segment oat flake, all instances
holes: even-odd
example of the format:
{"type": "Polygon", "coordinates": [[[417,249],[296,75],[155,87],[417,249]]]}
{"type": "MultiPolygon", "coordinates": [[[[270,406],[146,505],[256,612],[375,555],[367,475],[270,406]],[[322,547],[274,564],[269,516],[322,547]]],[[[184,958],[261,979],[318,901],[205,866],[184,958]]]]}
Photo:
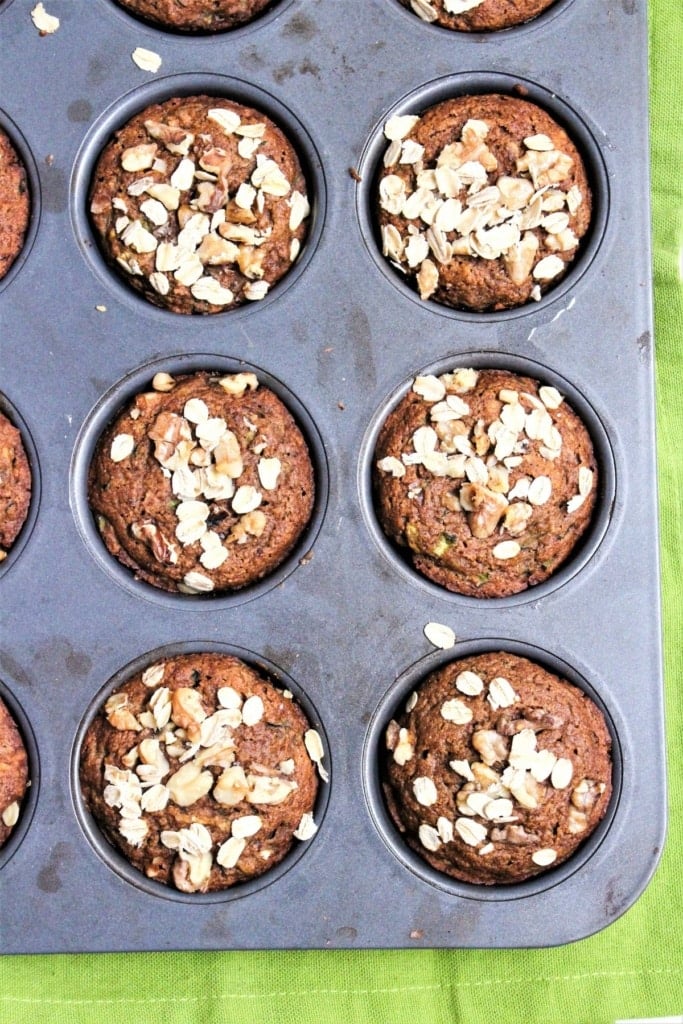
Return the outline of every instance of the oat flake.
{"type": "Polygon", "coordinates": [[[46,11],[42,2],[39,2],[31,11],[31,17],[34,25],[42,35],[47,35],[56,32],[60,26],[60,20],[55,16],[51,15],[46,11]]]}
{"type": "Polygon", "coordinates": [[[162,62],[160,55],[148,49],[141,47],[136,47],[132,53],[132,61],[142,70],[154,73],[160,69],[162,62]]]}
{"type": "Polygon", "coordinates": [[[449,649],[455,645],[455,633],[449,626],[435,622],[428,622],[425,626],[423,631],[426,638],[436,647],[440,649],[449,649]]]}

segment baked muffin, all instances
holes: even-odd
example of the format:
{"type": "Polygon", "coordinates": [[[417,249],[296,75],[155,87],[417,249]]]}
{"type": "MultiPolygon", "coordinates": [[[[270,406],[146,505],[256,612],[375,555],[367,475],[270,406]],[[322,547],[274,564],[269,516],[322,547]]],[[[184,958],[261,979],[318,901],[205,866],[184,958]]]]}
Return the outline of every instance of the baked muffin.
{"type": "Polygon", "coordinates": [[[27,517],[30,503],[32,482],[30,468],[19,430],[0,411],[0,564],[7,556],[8,551],[16,540],[27,517]]]}
{"type": "Polygon", "coordinates": [[[150,390],[137,395],[102,434],[90,466],[88,498],[106,547],[120,562],[134,570],[136,577],[164,590],[195,594],[237,590],[268,575],[285,559],[309,523],[314,501],[314,472],[308,448],[299,427],[282,401],[251,372],[222,375],[202,371],[176,377],[163,373],[155,375],[150,390]]]}
{"type": "Polygon", "coordinates": [[[19,818],[21,805],[28,786],[28,762],[26,750],[18,728],[5,703],[0,697],[0,848],[5,844],[19,818]]]}
{"type": "Polygon", "coordinates": [[[107,839],[145,876],[188,893],[214,891],[257,877],[281,861],[296,841],[310,838],[316,829],[313,813],[318,784],[316,764],[324,777],[321,740],[288,690],[282,690],[260,672],[230,655],[205,652],[164,659],[136,674],[110,695],[86,732],[80,754],[80,782],[84,802],[107,839]]]}
{"type": "Polygon", "coordinates": [[[410,847],[435,869],[464,882],[489,885],[521,882],[565,861],[589,837],[606,813],[612,789],[611,740],[601,711],[582,691],[526,658],[500,651],[458,659],[431,673],[409,698],[402,713],[386,729],[386,796],[391,816],[410,847]]]}
{"type": "Polygon", "coordinates": [[[420,115],[395,115],[385,125],[384,133],[389,141],[379,179],[376,198],[383,255],[416,287],[421,297],[458,309],[480,312],[514,308],[539,298],[563,277],[575,256],[591,221],[591,192],[582,158],[564,129],[536,104],[508,95],[493,94],[458,97],[441,102],[420,115]]]}
{"type": "Polygon", "coordinates": [[[30,197],[27,177],[24,165],[6,133],[0,127],[0,280],[5,276],[22,250],[29,222],[30,212],[30,197]]]}
{"type": "Polygon", "coordinates": [[[378,518],[387,536],[402,548],[407,548],[416,571],[448,590],[474,597],[505,597],[540,583],[565,562],[590,523],[596,498],[597,468],[592,443],[586,427],[555,388],[505,370],[460,368],[448,373],[415,377],[410,391],[397,403],[380,428],[375,450],[373,472],[378,518]]]}
{"type": "Polygon", "coordinates": [[[272,0],[115,0],[123,7],[135,15],[161,28],[182,32],[213,33],[235,28],[254,19],[272,5],[272,0]]]}
{"type": "Polygon", "coordinates": [[[125,277],[126,281],[152,303],[177,313],[217,313],[264,298],[270,287],[287,273],[299,253],[310,212],[305,179],[295,150],[281,130],[262,113],[221,97],[190,96],[173,98],[146,108],[120,129],[102,151],[93,176],[90,199],[92,221],[106,260],[125,277]]]}
{"type": "Polygon", "coordinates": [[[556,0],[399,0],[403,5],[409,8],[426,22],[434,23],[447,28],[467,32],[485,32],[499,30],[519,25],[534,18],[551,6],[556,0]]]}

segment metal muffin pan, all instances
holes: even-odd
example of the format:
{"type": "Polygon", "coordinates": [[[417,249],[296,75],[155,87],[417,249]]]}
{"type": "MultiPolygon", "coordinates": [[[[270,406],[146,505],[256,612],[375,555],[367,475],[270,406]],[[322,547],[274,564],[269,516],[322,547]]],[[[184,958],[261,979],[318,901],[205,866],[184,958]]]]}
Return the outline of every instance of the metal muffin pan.
{"type": "Polygon", "coordinates": [[[45,4],[62,22],[56,34],[40,38],[30,19],[31,0],[0,5],[4,82],[0,120],[27,161],[34,213],[25,252],[0,287],[2,401],[27,441],[35,487],[29,521],[1,570],[0,690],[27,739],[32,781],[19,823],[0,855],[0,951],[22,953],[109,950],[543,946],[575,941],[607,926],[636,901],[656,868],[667,828],[656,496],[647,116],[646,6],[612,0],[560,0],[533,23],[493,35],[452,33],[422,22],[394,0],[283,0],[253,24],[215,36],[187,37],[146,26],[109,0],[45,4]],[[82,804],[77,779],[78,744],[98,702],[127,670],[165,651],[204,648],[231,650],[266,668],[299,697],[323,736],[330,781],[322,786],[318,833],[263,879],[210,897],[188,897],[137,876],[101,837],[82,804]],[[605,820],[573,858],[525,884],[491,888],[460,885],[437,875],[405,848],[384,809],[377,761],[383,730],[397,703],[430,669],[462,654],[502,648],[529,655],[583,688],[604,708],[614,743],[615,791],[605,820]],[[373,443],[382,418],[418,372],[461,365],[502,366],[555,383],[584,417],[595,441],[602,482],[594,524],[571,561],[546,583],[513,598],[482,601],[447,593],[419,577],[384,538],[374,516],[370,479],[373,443]],[[252,367],[291,406],[312,446],[318,490],[312,525],[284,567],[257,587],[219,598],[177,598],[135,581],[108,557],[89,517],[84,489],[88,458],[107,417],[158,369],[252,367]],[[384,121],[394,112],[417,111],[449,94],[487,90],[524,91],[567,126],[586,159],[597,201],[593,229],[570,273],[539,302],[504,314],[466,314],[418,300],[378,255],[370,198],[384,121]],[[300,152],[313,200],[310,235],[295,269],[261,302],[206,318],[160,311],[124,286],[100,257],[86,210],[88,177],[99,147],[111,131],[145,103],[179,92],[213,91],[262,108],[285,128],[300,152]],[[429,620],[451,624],[458,638],[452,651],[434,651],[422,633],[429,620]],[[130,60],[139,45],[161,54],[162,70],[151,77],[130,60]],[[36,90],[36,68],[50,87],[36,90]]]}
{"type": "Polygon", "coordinates": [[[118,583],[140,598],[158,601],[182,611],[194,603],[204,606],[227,608],[252,599],[283,582],[301,560],[305,560],[315,541],[326,510],[329,487],[329,473],[323,440],[306,410],[282,384],[261,368],[241,360],[196,353],[158,359],[129,374],[109,391],[91,412],[84,424],[75,445],[70,474],[70,504],[84,541],[95,559],[118,583]],[[108,553],[88,504],[88,472],[101,433],[120,411],[131,403],[135,395],[149,389],[155,373],[162,370],[177,376],[203,370],[223,374],[245,372],[255,373],[260,383],[275,393],[295,419],[304,436],[313,464],[315,487],[314,505],[310,520],[291,552],[273,571],[256,583],[235,591],[191,596],[179,593],[168,593],[139,580],[108,553]]]}
{"type": "MultiPolygon", "coordinates": [[[[262,672],[282,688],[289,690],[311,724],[320,734],[325,754],[324,761],[329,764],[329,746],[317,712],[305,693],[279,667],[257,653],[223,643],[196,641],[192,643],[172,644],[145,654],[116,674],[93,699],[81,722],[72,752],[72,777],[71,784],[75,810],[84,833],[89,839],[93,848],[107,864],[131,885],[147,893],[172,900],[191,904],[220,903],[256,892],[269,885],[285,873],[306,853],[306,843],[298,843],[285,859],[264,874],[250,881],[222,892],[188,894],[149,879],[133,867],[105,838],[90,814],[81,796],[79,782],[79,768],[81,748],[87,730],[110,692],[137,672],[162,659],[209,650],[216,653],[233,656],[262,672]]],[[[320,786],[314,807],[314,819],[319,826],[323,821],[329,797],[329,786],[320,786]]]]}

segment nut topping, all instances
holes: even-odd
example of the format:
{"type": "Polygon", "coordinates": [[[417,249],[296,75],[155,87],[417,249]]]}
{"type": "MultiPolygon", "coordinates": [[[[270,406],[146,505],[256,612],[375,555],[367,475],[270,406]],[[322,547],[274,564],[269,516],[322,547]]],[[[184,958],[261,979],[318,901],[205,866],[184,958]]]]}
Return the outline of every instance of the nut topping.
{"type": "Polygon", "coordinates": [[[490,652],[447,663],[431,673],[387,730],[387,748],[394,754],[403,738],[410,737],[416,760],[400,763],[390,756],[386,759],[386,791],[388,811],[407,840],[433,867],[463,881],[484,883],[519,882],[569,855],[600,819],[593,808],[609,786],[608,775],[600,784],[586,777],[575,778],[589,763],[602,773],[610,770],[609,749],[595,749],[608,736],[597,709],[571,686],[526,659],[503,652],[490,652]],[[455,682],[463,678],[481,680],[472,693],[452,698],[455,682]]]}
{"type": "Polygon", "coordinates": [[[410,390],[387,417],[378,438],[374,467],[378,490],[379,519],[387,535],[412,551],[417,570],[447,589],[474,596],[506,596],[546,579],[566,559],[577,539],[588,525],[595,487],[590,437],[556,388],[515,377],[498,370],[484,370],[487,378],[473,397],[452,387],[453,374],[417,375],[410,390]],[[590,497],[590,509],[572,524],[569,520],[590,497]],[[572,479],[577,491],[572,496],[572,479]]]}
{"type": "Polygon", "coordinates": [[[14,801],[5,807],[0,816],[4,825],[8,828],[13,828],[16,824],[19,818],[20,807],[18,801],[14,801]]]}
{"type": "MultiPolygon", "coordinates": [[[[267,294],[270,284],[288,270],[297,253],[312,210],[295,154],[282,148],[265,120],[251,121],[251,112],[242,107],[206,107],[200,98],[191,97],[174,112],[174,101],[157,106],[152,117],[140,115],[121,130],[122,137],[136,141],[117,153],[118,175],[106,175],[107,185],[95,185],[90,206],[97,227],[119,266],[133,278],[140,278],[139,287],[151,300],[182,312],[216,312],[246,301],[259,301],[267,294]],[[109,230],[115,224],[115,245],[109,230]],[[121,209],[124,195],[130,201],[121,209]]],[[[140,66],[152,71],[158,70],[159,56],[138,47],[132,56],[140,66]]]]}
{"type": "MultiPolygon", "coordinates": [[[[455,259],[497,261],[525,301],[535,297],[534,281],[546,286],[564,272],[578,245],[575,218],[584,197],[572,179],[575,169],[574,157],[556,147],[556,140],[540,131],[519,141],[520,158],[504,170],[489,143],[494,117],[491,124],[482,119],[468,118],[457,136],[444,130],[452,139],[425,160],[424,148],[417,140],[423,118],[412,115],[394,116],[386,123],[384,133],[389,144],[384,156],[385,171],[378,185],[383,253],[401,270],[413,271],[421,298],[428,299],[439,289],[441,273],[447,273],[446,294],[452,282],[447,270],[455,259]],[[411,173],[402,173],[407,164],[411,173]]],[[[439,17],[430,0],[411,0],[411,7],[428,22],[439,17]]],[[[483,0],[444,0],[446,12],[459,12],[476,7],[483,0]]]]}
{"type": "Polygon", "coordinates": [[[264,870],[255,862],[279,861],[295,838],[304,842],[318,831],[311,809],[318,782],[304,752],[320,762],[323,749],[314,730],[305,731],[305,719],[291,701],[291,694],[265,682],[261,675],[230,656],[208,653],[181,656],[151,665],[109,698],[106,718],[126,708],[139,720],[138,731],[127,739],[100,716],[85,736],[81,761],[86,800],[97,797],[92,809],[107,832],[116,830],[116,841],[136,867],[189,893],[224,886],[264,870]],[[104,791],[88,773],[92,754],[104,758],[104,791]],[[158,841],[168,854],[151,854],[158,841]],[[107,809],[102,821],[98,806],[107,809]]]}

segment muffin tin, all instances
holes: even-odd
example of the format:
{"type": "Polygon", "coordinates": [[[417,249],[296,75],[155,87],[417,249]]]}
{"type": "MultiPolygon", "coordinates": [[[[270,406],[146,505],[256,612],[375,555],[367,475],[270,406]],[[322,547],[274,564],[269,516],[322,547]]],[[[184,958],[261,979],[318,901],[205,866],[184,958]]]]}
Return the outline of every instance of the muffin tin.
{"type": "Polygon", "coordinates": [[[606,927],[640,896],[661,855],[666,823],[656,495],[647,118],[647,30],[644,4],[560,0],[533,23],[493,35],[452,33],[424,23],[395,0],[283,0],[251,25],[217,36],[187,37],[146,26],[109,0],[45,4],[62,21],[56,34],[40,37],[30,18],[31,0],[0,5],[5,75],[0,121],[25,159],[33,195],[32,222],[24,252],[0,286],[4,409],[21,429],[33,468],[34,490],[28,523],[0,571],[3,610],[0,692],[19,723],[29,751],[32,784],[15,832],[0,853],[0,951],[21,953],[113,950],[541,946],[571,942],[606,927]],[[83,807],[76,776],[80,739],[99,702],[130,669],[177,650],[228,650],[265,669],[297,695],[322,737],[330,775],[316,811],[320,831],[259,881],[218,894],[188,896],[139,877],[104,841],[83,807]],[[477,888],[442,878],[411,854],[387,817],[379,781],[378,754],[392,712],[424,675],[450,658],[497,648],[528,656],[585,689],[606,713],[614,744],[614,796],[602,825],[570,860],[524,884],[477,888]],[[374,440],[383,417],[416,374],[466,365],[506,367],[559,387],[587,422],[597,450],[602,485],[594,523],[577,553],[545,584],[510,598],[481,600],[449,594],[419,577],[383,536],[374,514],[370,478],[374,440]],[[88,457],[107,418],[159,369],[178,372],[200,367],[255,370],[290,406],[310,441],[317,477],[317,503],[308,533],[280,571],[254,588],[215,598],[168,595],[136,582],[106,554],[89,515],[85,491],[88,457]],[[419,110],[451,94],[509,91],[535,100],[566,126],[587,160],[596,202],[592,232],[567,277],[536,304],[497,314],[464,313],[419,300],[378,253],[371,189],[389,115],[419,110]],[[260,302],[205,318],[164,313],[130,290],[103,264],[87,217],[87,185],[96,154],[111,131],[149,101],[207,91],[260,107],[287,131],[302,157],[314,201],[309,239],[295,268],[260,302]],[[422,632],[430,620],[452,626],[458,639],[452,650],[434,650],[422,632]],[[161,54],[161,70],[151,76],[130,58],[138,45],[161,54]]]}

